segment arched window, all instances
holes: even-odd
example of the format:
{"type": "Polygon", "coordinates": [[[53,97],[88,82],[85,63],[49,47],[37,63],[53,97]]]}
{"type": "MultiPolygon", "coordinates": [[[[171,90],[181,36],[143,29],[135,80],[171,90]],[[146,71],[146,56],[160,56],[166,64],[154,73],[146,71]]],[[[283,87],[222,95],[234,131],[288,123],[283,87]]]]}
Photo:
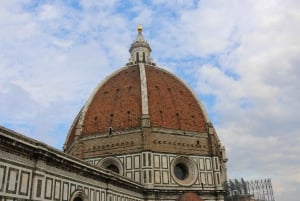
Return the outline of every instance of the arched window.
{"type": "Polygon", "coordinates": [[[117,173],[121,175],[123,175],[123,165],[119,159],[115,157],[107,157],[103,159],[102,159],[99,164],[99,167],[101,167],[109,170],[113,172],[117,173]]]}
{"type": "Polygon", "coordinates": [[[81,197],[77,197],[72,201],[83,201],[81,197]]]}
{"type": "Polygon", "coordinates": [[[111,164],[107,166],[106,169],[108,169],[119,174],[120,172],[119,168],[115,165],[113,164],[111,164]]]}
{"type": "Polygon", "coordinates": [[[80,190],[75,190],[72,194],[70,200],[71,201],[88,201],[88,197],[84,191],[80,190]]]}

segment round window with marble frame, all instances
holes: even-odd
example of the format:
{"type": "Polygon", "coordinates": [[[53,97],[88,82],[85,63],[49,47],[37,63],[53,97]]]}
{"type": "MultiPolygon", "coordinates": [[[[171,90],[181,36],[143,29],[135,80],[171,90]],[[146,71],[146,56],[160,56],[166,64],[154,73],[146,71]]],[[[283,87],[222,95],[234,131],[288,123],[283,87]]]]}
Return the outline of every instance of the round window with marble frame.
{"type": "Polygon", "coordinates": [[[197,179],[198,171],[197,164],[191,158],[184,156],[179,156],[175,158],[174,158],[171,163],[171,174],[176,183],[177,183],[184,186],[189,186],[195,183],[196,179],[197,179]]]}
{"type": "Polygon", "coordinates": [[[114,157],[107,157],[103,159],[102,159],[99,164],[98,166],[105,169],[109,170],[118,174],[123,175],[123,166],[121,162],[118,158],[114,157]]]}

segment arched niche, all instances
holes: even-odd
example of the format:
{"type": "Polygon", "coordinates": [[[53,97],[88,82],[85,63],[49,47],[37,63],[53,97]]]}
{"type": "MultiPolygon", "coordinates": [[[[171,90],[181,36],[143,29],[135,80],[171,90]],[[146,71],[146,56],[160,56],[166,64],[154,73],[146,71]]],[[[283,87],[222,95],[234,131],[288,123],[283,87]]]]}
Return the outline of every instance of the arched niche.
{"type": "Polygon", "coordinates": [[[80,190],[75,190],[72,194],[70,200],[71,201],[88,201],[88,197],[84,191],[80,190]]]}

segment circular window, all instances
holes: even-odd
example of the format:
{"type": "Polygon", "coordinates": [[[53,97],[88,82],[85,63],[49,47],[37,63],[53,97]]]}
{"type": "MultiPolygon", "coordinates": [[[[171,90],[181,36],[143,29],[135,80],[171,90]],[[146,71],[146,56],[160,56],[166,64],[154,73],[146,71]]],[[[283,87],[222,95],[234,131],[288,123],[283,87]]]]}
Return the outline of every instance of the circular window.
{"type": "Polygon", "coordinates": [[[174,172],[176,177],[181,180],[183,180],[187,178],[188,176],[188,169],[186,165],[182,163],[178,163],[180,164],[176,164],[174,168],[174,172]]]}
{"type": "Polygon", "coordinates": [[[192,185],[196,180],[197,178],[197,166],[195,162],[191,159],[187,157],[181,156],[179,156],[172,161],[171,165],[172,171],[171,169],[171,174],[173,178],[178,184],[186,186],[192,185]]]}

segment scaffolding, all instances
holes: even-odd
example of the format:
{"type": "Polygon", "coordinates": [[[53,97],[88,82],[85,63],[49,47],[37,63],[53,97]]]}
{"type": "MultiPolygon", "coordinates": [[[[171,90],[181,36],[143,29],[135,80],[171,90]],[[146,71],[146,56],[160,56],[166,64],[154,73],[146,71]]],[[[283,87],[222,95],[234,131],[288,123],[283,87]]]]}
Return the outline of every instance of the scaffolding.
{"type": "Polygon", "coordinates": [[[230,180],[224,184],[227,192],[225,199],[225,201],[275,201],[273,193],[273,187],[272,189],[271,179],[265,179],[249,181],[245,181],[243,178],[239,180],[236,179],[232,180],[230,180]]]}

